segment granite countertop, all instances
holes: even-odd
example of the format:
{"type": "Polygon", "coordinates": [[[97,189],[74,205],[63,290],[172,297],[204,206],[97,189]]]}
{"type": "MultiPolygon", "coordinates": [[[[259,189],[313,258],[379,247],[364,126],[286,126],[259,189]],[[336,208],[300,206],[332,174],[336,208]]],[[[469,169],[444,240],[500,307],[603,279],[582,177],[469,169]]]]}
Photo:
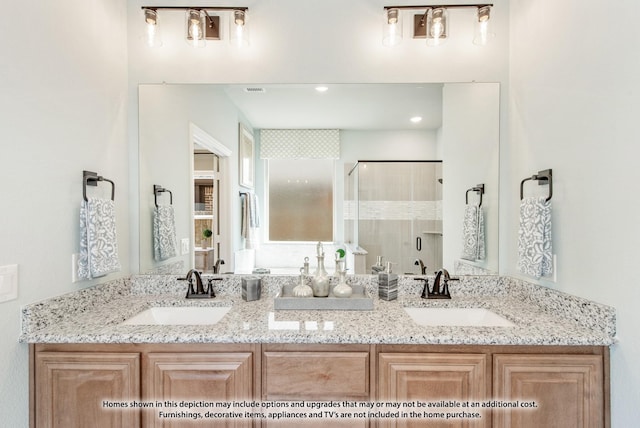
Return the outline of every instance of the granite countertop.
{"type": "Polygon", "coordinates": [[[284,283],[295,281],[297,277],[263,276],[263,298],[249,303],[240,298],[240,275],[227,275],[222,283],[216,283],[217,298],[209,300],[184,299],[185,283],[166,276],[138,276],[36,303],[23,308],[22,342],[35,343],[318,343],[427,344],[522,345],[584,345],[607,346],[615,343],[615,311],[610,307],[514,279],[494,276],[484,277],[464,277],[461,281],[451,283],[452,300],[427,300],[419,298],[421,283],[409,277],[400,277],[400,297],[392,302],[377,299],[375,276],[364,275],[350,278],[350,282],[362,284],[374,299],[374,309],[369,311],[309,310],[274,310],[274,296],[284,283]],[[489,309],[514,323],[514,327],[423,327],[413,321],[402,307],[477,307],[489,309]],[[192,326],[162,325],[120,325],[123,321],[144,310],[156,306],[230,306],[231,310],[217,324],[192,326]]]}

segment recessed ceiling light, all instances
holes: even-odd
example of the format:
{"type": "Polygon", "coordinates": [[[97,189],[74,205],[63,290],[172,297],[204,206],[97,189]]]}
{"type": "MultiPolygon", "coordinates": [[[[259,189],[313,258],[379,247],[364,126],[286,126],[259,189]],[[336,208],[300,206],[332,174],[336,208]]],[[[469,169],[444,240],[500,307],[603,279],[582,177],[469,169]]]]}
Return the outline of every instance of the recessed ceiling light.
{"type": "Polygon", "coordinates": [[[418,116],[413,116],[415,117],[410,118],[410,121],[413,123],[418,123],[422,121],[422,117],[418,116]]]}
{"type": "Polygon", "coordinates": [[[315,90],[319,92],[324,92],[328,91],[329,88],[326,86],[318,86],[314,88],[316,89],[315,90]]]}

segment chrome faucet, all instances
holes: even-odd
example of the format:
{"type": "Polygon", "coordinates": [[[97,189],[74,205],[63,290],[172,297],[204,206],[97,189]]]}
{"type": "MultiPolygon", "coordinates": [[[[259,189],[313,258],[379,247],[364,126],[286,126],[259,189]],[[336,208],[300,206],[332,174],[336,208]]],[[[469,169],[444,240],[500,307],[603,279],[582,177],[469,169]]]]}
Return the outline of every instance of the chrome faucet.
{"type": "Polygon", "coordinates": [[[421,275],[425,275],[426,273],[427,266],[425,265],[421,259],[416,259],[414,263],[414,265],[418,266],[419,264],[421,273],[421,275]]]}
{"type": "Polygon", "coordinates": [[[208,278],[207,290],[205,292],[200,272],[192,268],[187,274],[185,278],[177,278],[181,280],[186,280],[188,283],[188,288],[186,298],[212,298],[216,297],[215,293],[213,289],[213,280],[220,280],[223,278],[208,278]],[[194,291],[193,278],[195,276],[196,287],[194,291]]]}
{"type": "Polygon", "coordinates": [[[224,260],[218,258],[213,267],[213,273],[218,275],[220,267],[221,264],[225,264],[224,260]]]}

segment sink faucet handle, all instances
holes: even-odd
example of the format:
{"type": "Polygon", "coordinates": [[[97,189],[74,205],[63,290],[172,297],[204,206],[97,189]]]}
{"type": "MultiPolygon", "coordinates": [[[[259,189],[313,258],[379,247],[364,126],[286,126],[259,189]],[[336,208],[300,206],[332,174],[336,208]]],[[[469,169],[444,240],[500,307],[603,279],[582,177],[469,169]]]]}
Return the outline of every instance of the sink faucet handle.
{"type": "Polygon", "coordinates": [[[417,281],[423,281],[424,283],[423,288],[421,294],[421,298],[426,299],[427,299],[430,293],[429,288],[429,283],[428,278],[413,278],[417,281]]]}
{"type": "Polygon", "coordinates": [[[222,279],[223,278],[218,278],[211,277],[207,278],[207,289],[206,294],[207,294],[212,298],[216,297],[216,295],[213,286],[213,281],[221,281],[222,279]]]}

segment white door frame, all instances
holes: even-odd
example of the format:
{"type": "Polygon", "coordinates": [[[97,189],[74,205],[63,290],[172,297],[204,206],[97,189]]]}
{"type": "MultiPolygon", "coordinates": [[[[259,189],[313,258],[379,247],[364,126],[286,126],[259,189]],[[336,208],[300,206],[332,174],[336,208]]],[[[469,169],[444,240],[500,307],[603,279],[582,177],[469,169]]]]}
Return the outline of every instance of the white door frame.
{"type": "MultiPolygon", "coordinates": [[[[225,271],[234,271],[234,259],[232,256],[234,253],[233,244],[231,238],[231,217],[230,219],[231,207],[230,201],[231,193],[231,182],[229,174],[229,161],[233,151],[212,136],[192,122],[189,122],[189,135],[190,153],[194,153],[194,144],[201,146],[212,152],[220,158],[220,173],[222,185],[220,188],[220,218],[221,232],[220,237],[221,253],[216,256],[225,261],[225,271]]],[[[190,160],[191,182],[193,182],[194,174],[194,164],[193,155],[191,155],[190,160]]],[[[195,266],[195,252],[191,251],[191,266],[195,266]]],[[[191,195],[190,200],[194,202],[194,186],[191,184],[190,188],[191,195]]],[[[190,237],[194,238],[194,224],[191,220],[190,227],[191,232],[190,237]]],[[[194,205],[192,202],[191,207],[191,217],[193,220],[194,214],[194,205]]]]}

